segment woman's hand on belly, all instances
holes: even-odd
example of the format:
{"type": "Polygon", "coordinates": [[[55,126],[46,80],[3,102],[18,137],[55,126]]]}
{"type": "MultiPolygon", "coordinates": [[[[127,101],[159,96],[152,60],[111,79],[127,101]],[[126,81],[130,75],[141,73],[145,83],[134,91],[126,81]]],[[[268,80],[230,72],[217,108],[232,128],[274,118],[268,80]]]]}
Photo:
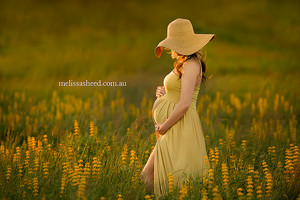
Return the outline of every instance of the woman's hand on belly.
{"type": "Polygon", "coordinates": [[[165,87],[163,86],[158,86],[156,90],[156,96],[157,98],[162,96],[165,95],[166,91],[165,93],[165,87]]]}
{"type": "Polygon", "coordinates": [[[165,127],[166,126],[162,126],[164,125],[160,123],[156,125],[155,124],[155,128],[156,132],[160,134],[160,135],[164,135],[167,130],[165,127]]]}

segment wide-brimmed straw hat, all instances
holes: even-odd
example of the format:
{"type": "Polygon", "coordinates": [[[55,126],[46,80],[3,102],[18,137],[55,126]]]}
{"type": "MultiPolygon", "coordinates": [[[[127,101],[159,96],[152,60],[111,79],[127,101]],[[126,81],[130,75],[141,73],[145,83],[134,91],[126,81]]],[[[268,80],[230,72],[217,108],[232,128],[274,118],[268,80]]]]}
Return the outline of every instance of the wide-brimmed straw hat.
{"type": "Polygon", "coordinates": [[[177,18],[177,19],[173,21],[168,25],[167,32],[167,36],[164,40],[159,43],[155,49],[155,55],[159,58],[163,52],[164,48],[170,49],[180,54],[185,55],[190,55],[198,51],[199,50],[215,37],[215,34],[195,34],[191,23],[188,19],[177,18]]]}

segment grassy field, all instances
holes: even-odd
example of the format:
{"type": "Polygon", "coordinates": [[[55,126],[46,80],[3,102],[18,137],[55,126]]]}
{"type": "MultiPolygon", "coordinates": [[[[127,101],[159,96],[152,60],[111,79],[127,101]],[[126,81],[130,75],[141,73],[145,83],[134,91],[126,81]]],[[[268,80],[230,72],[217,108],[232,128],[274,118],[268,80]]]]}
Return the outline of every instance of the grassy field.
{"type": "Polygon", "coordinates": [[[156,142],[151,110],[155,97],[156,86],[163,84],[163,78],[172,70],[173,60],[165,52],[159,60],[154,55],[154,49],[159,42],[166,37],[168,23],[179,17],[191,20],[196,33],[215,33],[215,39],[205,47],[207,54],[207,76],[213,75],[200,89],[197,108],[205,136],[209,162],[212,166],[208,175],[201,181],[196,178],[183,188],[177,188],[170,183],[170,193],[166,199],[294,199],[299,198],[299,147],[299,90],[300,14],[298,1],[224,1],[207,1],[183,2],[178,0],[110,1],[25,1],[0,1],[0,132],[0,199],[154,199],[153,195],[147,196],[139,176],[156,142]],[[69,81],[123,81],[127,83],[127,87],[59,87],[58,82],[69,81]]]}

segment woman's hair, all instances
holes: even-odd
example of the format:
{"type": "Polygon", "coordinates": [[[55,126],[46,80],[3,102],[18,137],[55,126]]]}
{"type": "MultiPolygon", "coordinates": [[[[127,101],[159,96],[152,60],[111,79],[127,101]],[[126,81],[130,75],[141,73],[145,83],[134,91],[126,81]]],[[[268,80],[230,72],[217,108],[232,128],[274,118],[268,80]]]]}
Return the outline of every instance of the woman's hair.
{"type": "Polygon", "coordinates": [[[205,74],[206,70],[206,53],[204,56],[203,54],[200,50],[190,55],[182,55],[172,50],[168,49],[166,49],[170,51],[167,53],[171,54],[172,59],[177,59],[174,63],[174,68],[179,74],[179,78],[181,78],[182,74],[180,70],[182,67],[185,61],[186,61],[192,58],[196,58],[194,59],[201,64],[202,70],[202,75],[201,82],[205,83],[205,81],[211,77],[207,78],[206,78],[205,74]]]}

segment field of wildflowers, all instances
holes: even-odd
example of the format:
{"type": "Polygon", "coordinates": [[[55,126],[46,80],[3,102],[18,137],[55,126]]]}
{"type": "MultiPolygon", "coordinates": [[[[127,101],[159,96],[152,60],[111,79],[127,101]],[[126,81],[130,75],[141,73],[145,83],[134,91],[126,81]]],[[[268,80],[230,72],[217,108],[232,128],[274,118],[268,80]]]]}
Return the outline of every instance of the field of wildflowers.
{"type": "MultiPolygon", "coordinates": [[[[1,199],[77,199],[155,199],[144,191],[144,186],[139,177],[141,171],[155,145],[156,137],[153,131],[151,111],[153,100],[145,95],[138,106],[131,104],[125,106],[125,99],[120,89],[113,99],[108,99],[106,90],[100,93],[95,93],[93,97],[86,100],[72,96],[66,96],[61,100],[54,91],[51,98],[39,100],[27,97],[25,93],[16,93],[11,97],[0,94],[0,101],[8,105],[6,110],[1,110],[1,126],[6,125],[5,133],[0,146],[0,181],[1,199]],[[134,123],[130,123],[134,119],[134,123]]],[[[169,178],[169,199],[292,199],[299,198],[299,145],[297,141],[296,128],[297,123],[293,105],[283,96],[279,94],[270,94],[267,90],[265,95],[255,100],[250,93],[246,93],[243,100],[234,95],[224,96],[218,91],[214,98],[207,95],[202,96],[197,107],[205,135],[208,153],[208,160],[211,164],[209,174],[202,179],[198,177],[191,177],[189,184],[180,188],[174,187],[171,174],[169,178]]]]}

